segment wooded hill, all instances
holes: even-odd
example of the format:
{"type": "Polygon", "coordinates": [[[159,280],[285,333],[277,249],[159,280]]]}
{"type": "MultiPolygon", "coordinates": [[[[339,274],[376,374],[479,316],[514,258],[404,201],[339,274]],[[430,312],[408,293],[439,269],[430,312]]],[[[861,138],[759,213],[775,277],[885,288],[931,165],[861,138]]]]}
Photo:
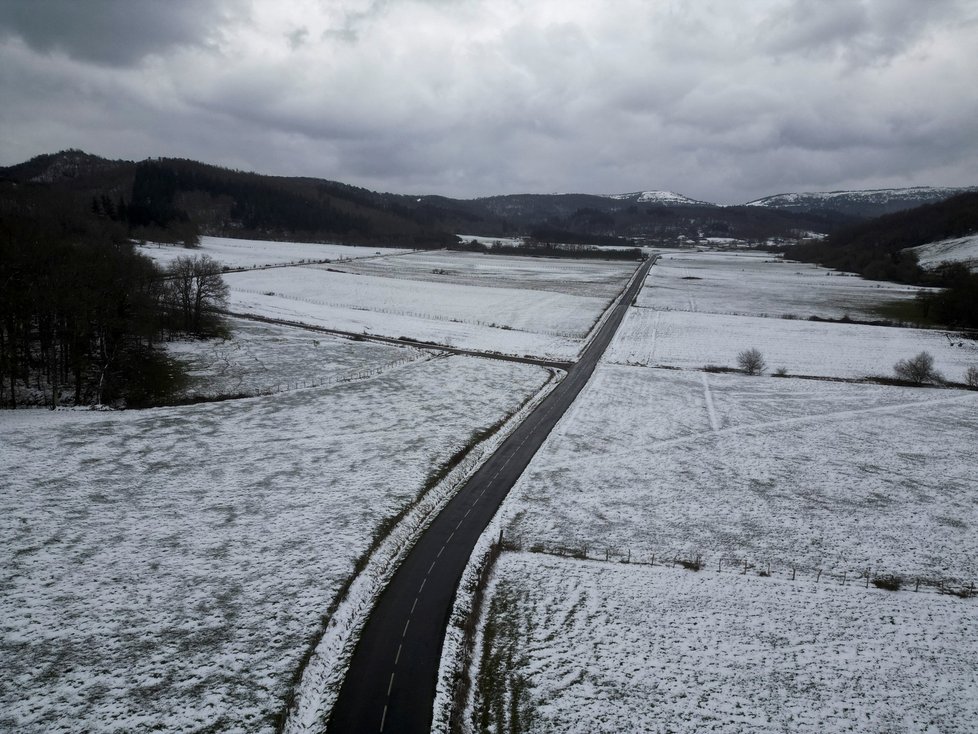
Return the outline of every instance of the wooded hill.
{"type": "Polygon", "coordinates": [[[462,200],[439,196],[413,196],[374,192],[334,181],[297,177],[277,177],[231,170],[183,159],[151,159],[140,162],[107,160],[75,150],[40,156],[22,164],[0,169],[0,196],[15,186],[32,189],[37,200],[54,191],[70,196],[96,216],[124,224],[133,238],[179,242],[192,241],[201,234],[244,238],[342,242],[415,247],[444,247],[459,233],[499,236],[542,236],[546,242],[558,234],[565,242],[583,244],[632,238],[648,243],[674,243],[680,238],[727,237],[759,242],[774,237],[791,237],[807,231],[830,232],[857,219],[833,211],[801,212],[754,206],[724,207],[702,202],[670,203],[580,194],[550,195],[509,195],[462,200]]]}
{"type": "Polygon", "coordinates": [[[840,230],[825,240],[784,249],[787,257],[859,274],[873,280],[891,280],[911,284],[944,287],[944,292],[923,296],[919,299],[924,315],[941,323],[954,326],[978,327],[978,274],[971,273],[963,264],[946,264],[928,272],[919,267],[916,255],[908,249],[929,243],[978,233],[978,191],[954,196],[946,200],[887,215],[840,230]]]}
{"type": "Polygon", "coordinates": [[[16,196],[42,202],[49,196],[66,197],[95,217],[122,223],[133,238],[192,243],[201,234],[244,238],[347,242],[360,244],[441,247],[454,240],[445,227],[435,226],[431,208],[404,207],[394,198],[340,183],[315,179],[276,177],[230,170],[182,159],[152,159],[141,162],[110,161],[78,151],[72,150],[37,157],[28,162],[0,170],[0,197],[16,196]]]}
{"type": "Polygon", "coordinates": [[[868,278],[909,283],[926,283],[929,276],[917,266],[916,256],[906,249],[937,241],[978,233],[978,192],[957,195],[946,200],[883,216],[839,230],[824,241],[804,244],[786,251],[794,259],[821,263],[826,266],[861,274],[868,278]]]}

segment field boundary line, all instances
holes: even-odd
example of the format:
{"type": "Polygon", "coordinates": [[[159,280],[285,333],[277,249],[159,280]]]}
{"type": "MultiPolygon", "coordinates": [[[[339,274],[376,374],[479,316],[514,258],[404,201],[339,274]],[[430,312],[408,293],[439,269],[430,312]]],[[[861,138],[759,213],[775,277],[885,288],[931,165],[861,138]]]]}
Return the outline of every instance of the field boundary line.
{"type": "Polygon", "coordinates": [[[503,550],[529,555],[536,554],[562,558],[570,562],[627,565],[692,573],[715,574],[734,577],[752,577],[799,583],[809,583],[849,587],[877,588],[873,581],[901,578],[899,588],[890,590],[905,593],[928,593],[955,596],[964,599],[978,596],[975,581],[967,581],[962,577],[937,577],[921,573],[901,575],[888,572],[885,568],[856,567],[840,571],[805,565],[792,564],[784,561],[766,562],[752,562],[745,557],[735,557],[719,554],[708,559],[702,554],[677,553],[671,550],[641,555],[627,551],[627,556],[618,548],[573,548],[558,546],[546,547],[539,543],[525,549],[521,543],[507,538],[502,544],[503,550]]]}

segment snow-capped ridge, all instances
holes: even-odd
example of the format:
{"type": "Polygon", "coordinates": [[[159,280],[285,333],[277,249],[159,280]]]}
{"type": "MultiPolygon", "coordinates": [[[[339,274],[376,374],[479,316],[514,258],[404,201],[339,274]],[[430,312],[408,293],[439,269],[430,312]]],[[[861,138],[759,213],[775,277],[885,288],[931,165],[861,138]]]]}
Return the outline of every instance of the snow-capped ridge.
{"type": "Polygon", "coordinates": [[[777,208],[804,206],[827,206],[837,202],[876,204],[884,205],[895,201],[924,203],[949,197],[959,193],[978,190],[978,187],[963,187],[959,188],[918,186],[916,187],[861,190],[847,190],[820,192],[783,193],[764,197],[747,202],[744,206],[755,206],[777,208]]]}
{"type": "Polygon", "coordinates": [[[611,195],[607,195],[607,198],[618,200],[634,201],[638,203],[684,204],[708,204],[708,202],[693,199],[671,191],[661,190],[654,190],[650,191],[645,191],[611,195]]]}

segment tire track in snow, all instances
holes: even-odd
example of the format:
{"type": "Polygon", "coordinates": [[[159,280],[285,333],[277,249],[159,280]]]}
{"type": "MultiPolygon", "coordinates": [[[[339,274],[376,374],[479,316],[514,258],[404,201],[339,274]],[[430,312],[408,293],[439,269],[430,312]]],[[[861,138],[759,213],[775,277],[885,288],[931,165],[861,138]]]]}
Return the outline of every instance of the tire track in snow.
{"type": "Polygon", "coordinates": [[[707,372],[702,372],[701,375],[709,421],[713,432],[720,433],[720,424],[716,412],[712,394],[708,380],[707,372]]]}
{"type": "MultiPolygon", "coordinates": [[[[897,412],[905,409],[935,406],[963,402],[974,402],[978,401],[975,395],[971,394],[933,400],[916,401],[841,411],[815,415],[802,416],[758,423],[744,424],[715,429],[713,433],[718,436],[731,435],[762,429],[777,427],[798,425],[839,419],[856,416],[880,413],[897,412]]],[[[700,432],[696,434],[652,443],[649,448],[667,447],[701,439],[712,434],[700,432]]]]}

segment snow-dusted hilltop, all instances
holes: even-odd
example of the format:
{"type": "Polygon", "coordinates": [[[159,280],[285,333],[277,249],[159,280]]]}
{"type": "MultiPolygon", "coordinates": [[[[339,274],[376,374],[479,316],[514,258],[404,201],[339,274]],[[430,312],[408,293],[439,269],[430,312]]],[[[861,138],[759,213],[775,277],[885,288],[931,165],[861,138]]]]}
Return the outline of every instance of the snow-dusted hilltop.
{"type": "Polygon", "coordinates": [[[920,265],[926,269],[932,269],[944,262],[961,262],[973,271],[978,273],[978,234],[942,240],[909,249],[917,254],[920,265]]]}
{"type": "Polygon", "coordinates": [[[707,202],[693,199],[671,191],[655,190],[651,191],[635,192],[622,194],[608,195],[607,198],[630,201],[641,203],[682,204],[711,205],[707,202]]]}
{"type": "Polygon", "coordinates": [[[976,190],[976,187],[966,188],[932,187],[912,187],[908,188],[796,193],[786,193],[765,197],[748,202],[746,206],[762,207],[796,211],[808,211],[829,209],[861,216],[875,216],[895,211],[911,208],[947,198],[958,194],[976,190]]]}

